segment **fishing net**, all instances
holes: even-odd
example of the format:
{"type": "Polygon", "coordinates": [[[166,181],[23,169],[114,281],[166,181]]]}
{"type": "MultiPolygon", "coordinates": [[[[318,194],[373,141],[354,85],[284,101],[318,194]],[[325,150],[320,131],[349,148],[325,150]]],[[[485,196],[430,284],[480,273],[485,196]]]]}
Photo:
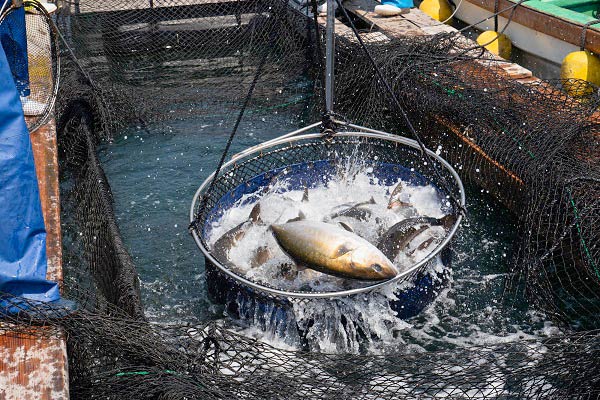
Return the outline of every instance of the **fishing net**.
{"type": "Polygon", "coordinates": [[[136,266],[121,237],[110,186],[97,155],[97,145],[114,139],[120,130],[131,125],[143,132],[150,123],[212,117],[232,127],[251,85],[256,81],[245,112],[276,111],[279,104],[290,103],[306,123],[319,119],[323,103],[320,41],[309,5],[277,0],[244,0],[217,2],[202,0],[60,1],[56,19],[63,57],[56,113],[61,169],[61,199],[65,278],[62,286],[65,297],[78,301],[79,309],[73,313],[30,303],[28,312],[5,318],[13,332],[40,335],[67,334],[70,388],[72,398],[366,398],[597,398],[600,393],[599,368],[600,262],[597,226],[600,214],[600,166],[596,92],[582,82],[567,82],[570,88],[581,85],[577,99],[560,89],[566,82],[517,81],[505,75],[483,51],[453,34],[388,38],[360,23],[354,15],[340,17],[336,49],[336,110],[341,118],[391,132],[408,132],[408,127],[351,30],[353,21],[375,62],[424,142],[452,163],[461,176],[506,205],[518,219],[517,247],[506,282],[505,308],[524,291],[532,309],[547,313],[564,327],[563,333],[543,340],[523,340],[417,351],[406,345],[382,355],[336,354],[282,350],[235,333],[218,322],[167,324],[147,321],[142,303],[136,266]]]}

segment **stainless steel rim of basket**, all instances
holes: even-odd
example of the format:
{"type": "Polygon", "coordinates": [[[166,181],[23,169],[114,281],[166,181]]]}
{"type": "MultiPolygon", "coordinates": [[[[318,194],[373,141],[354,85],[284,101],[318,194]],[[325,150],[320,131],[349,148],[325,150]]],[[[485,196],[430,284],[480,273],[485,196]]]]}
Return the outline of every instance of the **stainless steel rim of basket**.
{"type": "MultiPolygon", "coordinates": [[[[366,293],[400,281],[418,272],[439,254],[447,246],[454,236],[463,218],[462,214],[458,213],[456,221],[446,236],[430,254],[390,280],[375,283],[368,286],[346,290],[325,292],[302,292],[282,290],[257,283],[237,274],[219,262],[204,245],[196,229],[191,229],[191,233],[197,245],[207,259],[211,261],[221,271],[238,282],[251,288],[271,295],[289,298],[303,298],[308,299],[340,297],[366,293]]],[[[323,134],[317,133],[305,133],[318,127],[322,123],[316,123],[298,130],[249,148],[235,155],[223,165],[222,172],[230,166],[249,156],[257,155],[269,148],[284,144],[292,144],[299,141],[321,138],[323,134]]],[[[335,121],[351,131],[341,131],[335,134],[336,137],[363,137],[388,141],[420,150],[419,144],[414,140],[404,137],[340,121],[335,121]]],[[[465,206],[466,201],[462,181],[452,166],[440,156],[427,148],[427,154],[441,164],[452,177],[458,189],[458,199],[461,207],[465,206]]],[[[201,185],[196,192],[193,198],[190,210],[190,222],[193,223],[196,219],[199,201],[206,192],[215,173],[214,171],[201,185]]]]}

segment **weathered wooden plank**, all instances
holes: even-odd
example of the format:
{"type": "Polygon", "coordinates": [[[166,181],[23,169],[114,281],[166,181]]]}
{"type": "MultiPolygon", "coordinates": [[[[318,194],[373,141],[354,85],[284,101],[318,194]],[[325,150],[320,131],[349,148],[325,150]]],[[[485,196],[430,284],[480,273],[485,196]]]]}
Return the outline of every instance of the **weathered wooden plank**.
{"type": "Polygon", "coordinates": [[[442,24],[437,24],[439,25],[425,26],[421,26],[420,28],[421,30],[429,35],[433,35],[441,33],[454,33],[458,31],[450,25],[442,24]]]}
{"type": "MultiPolygon", "coordinates": [[[[343,23],[340,19],[336,18],[335,25],[335,33],[338,38],[342,38],[346,39],[350,41],[357,41],[356,37],[354,33],[351,28],[343,23]]],[[[385,42],[390,40],[385,34],[375,31],[373,32],[364,32],[360,33],[361,37],[364,42],[385,42]]],[[[319,16],[317,20],[320,26],[324,29],[326,28],[326,16],[319,16]]]]}
{"type": "Polygon", "coordinates": [[[66,342],[61,332],[54,332],[58,337],[32,336],[14,332],[8,332],[0,336],[0,399],[7,400],[54,400],[69,399],[66,342]]]}
{"type": "Polygon", "coordinates": [[[407,13],[402,15],[402,17],[409,21],[411,21],[415,26],[420,27],[428,27],[440,25],[445,25],[426,14],[417,8],[413,8],[407,13]]]}
{"type": "Polygon", "coordinates": [[[35,132],[30,135],[35,159],[36,173],[38,177],[41,203],[47,233],[48,279],[62,283],[63,276],[62,269],[62,250],[60,216],[59,180],[57,143],[55,123],[53,118],[35,132]]]}
{"type": "MultiPolygon", "coordinates": [[[[69,395],[66,343],[63,333],[58,330],[51,330],[44,328],[31,328],[32,334],[24,334],[16,327],[0,323],[0,400],[51,400],[68,399],[69,395]]],[[[62,283],[62,256],[57,144],[55,123],[52,119],[30,135],[33,151],[43,214],[47,233],[47,245],[48,265],[47,278],[62,283]]]]}
{"type": "Polygon", "coordinates": [[[401,16],[381,17],[374,12],[374,7],[378,4],[374,1],[364,0],[350,0],[345,2],[344,3],[344,7],[354,15],[373,27],[384,31],[387,36],[415,36],[424,34],[416,25],[401,16]]]}
{"type": "MultiPolygon", "coordinates": [[[[434,35],[442,32],[447,33],[454,33],[461,36],[457,36],[458,40],[463,40],[466,48],[470,47],[477,48],[478,44],[474,41],[459,34],[457,30],[449,25],[443,24],[427,15],[418,9],[411,9],[410,12],[394,17],[380,17],[371,11],[378,3],[374,0],[351,0],[344,3],[344,6],[355,15],[372,25],[388,36],[407,36],[434,35]],[[407,28],[408,23],[413,24],[407,28]]],[[[511,63],[486,51],[484,57],[480,60],[475,60],[486,67],[494,70],[498,73],[516,80],[532,77],[531,71],[517,64],[511,63]]]]}

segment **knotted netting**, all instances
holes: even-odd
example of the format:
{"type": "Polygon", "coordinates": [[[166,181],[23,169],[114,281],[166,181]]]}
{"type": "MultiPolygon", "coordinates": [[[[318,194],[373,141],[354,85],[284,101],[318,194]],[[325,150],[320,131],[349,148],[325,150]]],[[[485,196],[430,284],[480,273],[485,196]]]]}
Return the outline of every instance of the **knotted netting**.
{"type": "MultiPolygon", "coordinates": [[[[142,132],[155,122],[205,118],[231,126],[258,68],[264,60],[249,111],[277,113],[280,104],[289,103],[299,118],[307,122],[318,118],[322,103],[322,73],[311,6],[277,0],[61,1],[56,23],[63,37],[61,79],[56,111],[61,165],[62,222],[64,234],[65,296],[79,302],[79,310],[67,316],[37,306],[44,318],[33,320],[16,317],[11,321],[25,334],[34,323],[63,329],[68,340],[71,393],[73,398],[366,398],[597,398],[599,392],[600,238],[596,228],[600,215],[600,156],[597,108],[599,100],[593,89],[575,100],[560,89],[563,82],[517,82],[493,68],[493,62],[479,49],[455,35],[403,37],[381,40],[381,34],[361,25],[357,26],[372,56],[426,144],[451,162],[461,177],[505,204],[516,217],[518,229],[512,236],[516,247],[505,281],[505,308],[524,292],[530,309],[546,313],[561,326],[561,332],[543,339],[527,338],[474,345],[457,343],[440,349],[433,345],[417,349],[401,344],[383,354],[328,354],[279,349],[231,331],[219,322],[182,321],[168,324],[145,316],[135,259],[121,237],[119,221],[113,210],[114,199],[96,147],[118,137],[121,128],[134,125],[142,132]]],[[[342,118],[394,133],[406,130],[363,50],[349,33],[337,36],[336,109],[342,118]]]]}

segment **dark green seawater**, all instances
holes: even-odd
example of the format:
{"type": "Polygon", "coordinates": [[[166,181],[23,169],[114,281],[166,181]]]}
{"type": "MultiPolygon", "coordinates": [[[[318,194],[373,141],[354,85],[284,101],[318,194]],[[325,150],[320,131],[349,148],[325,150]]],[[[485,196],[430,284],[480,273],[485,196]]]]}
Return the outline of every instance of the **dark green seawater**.
{"type": "MultiPolygon", "coordinates": [[[[135,261],[142,284],[142,295],[147,315],[151,320],[161,323],[199,322],[204,320],[224,318],[222,308],[211,304],[206,295],[203,257],[187,230],[192,197],[200,184],[216,166],[231,129],[233,117],[216,115],[157,123],[142,127],[132,127],[124,131],[111,143],[100,147],[100,157],[114,195],[116,216],[124,241],[135,261]]],[[[503,297],[503,290],[516,233],[514,221],[509,212],[476,187],[467,187],[469,218],[462,224],[453,246],[452,281],[432,306],[423,313],[409,321],[413,326],[400,334],[404,340],[420,348],[431,349],[475,343],[493,343],[543,336],[557,331],[543,315],[529,310],[523,298],[512,299],[507,303],[503,297]]],[[[262,112],[250,112],[243,120],[230,154],[311,123],[303,119],[305,104],[295,102],[295,97],[283,101],[292,105],[262,112]]]]}
{"type": "MultiPolygon", "coordinates": [[[[204,259],[188,231],[190,206],[194,194],[199,186],[216,167],[229,136],[235,115],[230,113],[225,116],[217,115],[193,119],[168,121],[142,127],[135,126],[122,132],[112,143],[101,146],[99,155],[114,195],[116,219],[127,247],[135,262],[142,282],[142,294],[147,314],[155,321],[203,320],[220,316],[220,310],[212,306],[206,298],[204,278],[204,259]]],[[[284,103],[292,103],[283,113],[277,109],[269,110],[268,115],[250,111],[240,125],[236,138],[231,147],[230,156],[244,149],[302,126],[304,122],[300,116],[304,106],[297,103],[297,95],[284,103]]]]}

